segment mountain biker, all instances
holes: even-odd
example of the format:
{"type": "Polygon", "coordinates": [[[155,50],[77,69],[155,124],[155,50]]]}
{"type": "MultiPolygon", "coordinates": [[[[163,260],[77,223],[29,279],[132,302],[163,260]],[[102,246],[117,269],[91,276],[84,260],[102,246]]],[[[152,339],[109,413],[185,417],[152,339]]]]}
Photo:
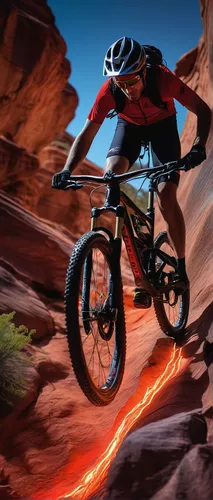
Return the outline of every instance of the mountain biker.
{"type": "MultiPolygon", "coordinates": [[[[107,51],[104,61],[103,75],[108,77],[107,81],[101,87],[83,128],[74,141],[62,172],[54,174],[52,184],[53,188],[59,188],[78,164],[86,157],[93,140],[110,110],[116,108],[116,103],[110,87],[111,82],[121,89],[125,97],[125,104],[123,110],[119,113],[115,133],[106,158],[105,172],[112,171],[117,174],[125,173],[136,161],[140,153],[142,140],[151,142],[152,148],[159,160],[163,163],[180,159],[181,153],[180,139],[178,134],[174,98],[189,110],[197,115],[197,133],[191,149],[184,159],[188,169],[197,166],[205,160],[206,156],[205,147],[209,132],[211,120],[211,111],[207,104],[172,72],[162,64],[155,66],[154,71],[149,67],[144,49],[137,41],[127,37],[122,37],[111,45],[107,51]]],[[[183,215],[176,196],[180,177],[178,172],[161,176],[158,182],[157,193],[160,209],[166,223],[169,235],[177,254],[179,272],[176,277],[177,284],[181,286],[188,286],[188,280],[185,264],[185,225],[183,215]]],[[[149,307],[151,303],[151,298],[145,290],[136,288],[133,301],[136,307],[149,307]]]]}

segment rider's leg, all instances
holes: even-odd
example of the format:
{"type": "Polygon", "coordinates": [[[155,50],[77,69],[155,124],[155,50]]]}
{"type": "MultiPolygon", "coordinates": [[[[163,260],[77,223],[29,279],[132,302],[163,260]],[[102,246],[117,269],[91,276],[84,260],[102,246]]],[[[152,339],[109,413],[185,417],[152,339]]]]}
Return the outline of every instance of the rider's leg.
{"type": "MultiPolygon", "coordinates": [[[[179,182],[179,174],[173,173],[168,176],[164,175],[159,179],[157,192],[160,209],[166,223],[170,239],[173,244],[175,250],[178,258],[178,266],[180,272],[186,281],[188,281],[185,268],[185,225],[182,211],[177,200],[177,189],[179,182]]],[[[153,149],[160,161],[163,163],[180,159],[181,153],[180,141],[177,126],[176,115],[172,115],[172,116],[153,126],[151,132],[152,138],[151,140],[153,149]]]]}
{"type": "Polygon", "coordinates": [[[125,173],[129,168],[137,159],[140,153],[141,145],[141,127],[137,125],[132,124],[118,117],[116,129],[107,156],[105,168],[105,172],[111,170],[117,174],[125,173]]]}
{"type": "MultiPolygon", "coordinates": [[[[127,172],[130,167],[136,160],[139,155],[140,151],[141,143],[141,132],[140,127],[132,124],[118,117],[117,125],[114,136],[107,155],[105,169],[105,173],[109,172],[113,172],[115,174],[121,174],[127,172]]],[[[113,195],[107,187],[105,206],[106,205],[112,205],[117,204],[117,199],[113,200],[113,195]]]]}
{"type": "Polygon", "coordinates": [[[182,212],[176,196],[177,192],[177,185],[172,182],[162,182],[158,185],[157,190],[160,211],[167,225],[167,228],[170,239],[176,251],[178,259],[185,258],[185,224],[182,212]]]}
{"type": "Polygon", "coordinates": [[[188,283],[188,278],[186,273],[185,260],[185,224],[183,214],[179,205],[176,197],[177,187],[174,183],[170,182],[163,182],[158,185],[157,190],[160,210],[167,225],[167,229],[170,240],[176,252],[178,260],[178,265],[180,276],[181,277],[177,277],[177,281],[184,281],[184,283],[188,283]]]}
{"type": "MultiPolygon", "coordinates": [[[[123,156],[112,156],[106,159],[106,161],[104,173],[111,172],[112,172],[117,175],[125,173],[129,168],[129,160],[123,156]]],[[[107,187],[106,190],[106,200],[104,206],[113,206],[118,204],[119,202],[114,195],[114,192],[111,191],[109,187],[107,187]]]]}
{"type": "Polygon", "coordinates": [[[115,156],[107,157],[106,160],[105,168],[104,173],[111,171],[116,174],[121,174],[127,172],[129,168],[130,164],[128,159],[123,156],[117,155],[119,156],[115,156]]]}

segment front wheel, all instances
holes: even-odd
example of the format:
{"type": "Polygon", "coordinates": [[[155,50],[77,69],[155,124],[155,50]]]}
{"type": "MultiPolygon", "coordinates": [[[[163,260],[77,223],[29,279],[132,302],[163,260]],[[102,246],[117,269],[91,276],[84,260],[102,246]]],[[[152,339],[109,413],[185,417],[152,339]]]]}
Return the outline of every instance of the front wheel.
{"type": "Polygon", "coordinates": [[[88,399],[96,406],[108,405],[114,398],[122,381],[124,370],[126,347],[126,337],[122,286],[119,262],[116,267],[112,257],[112,247],[105,237],[101,234],[92,231],[82,236],[73,249],[67,273],[65,295],[65,308],[68,344],[73,368],[80,387],[88,399]],[[112,296],[116,296],[116,308],[112,307],[112,296]]]}
{"type": "MultiPolygon", "coordinates": [[[[175,288],[170,290],[169,293],[163,293],[157,298],[153,299],[155,311],[159,325],[165,334],[178,340],[184,333],[188,317],[190,299],[189,286],[182,294],[178,294],[175,288]]],[[[174,250],[170,242],[166,232],[161,232],[156,238],[154,242],[154,246],[174,258],[175,256],[174,250]]],[[[163,260],[156,256],[155,263],[156,272],[158,272],[162,267],[165,278],[165,280],[172,276],[173,268],[167,264],[164,266],[163,260]]]]}

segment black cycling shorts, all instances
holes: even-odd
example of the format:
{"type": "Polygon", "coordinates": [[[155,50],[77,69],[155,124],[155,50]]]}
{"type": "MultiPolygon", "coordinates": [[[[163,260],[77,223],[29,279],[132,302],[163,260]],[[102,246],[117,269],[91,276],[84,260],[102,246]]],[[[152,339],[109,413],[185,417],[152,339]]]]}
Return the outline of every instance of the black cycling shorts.
{"type": "MultiPolygon", "coordinates": [[[[176,114],[148,126],[141,126],[130,123],[118,116],[117,126],[115,132],[111,145],[108,152],[107,157],[120,155],[128,159],[131,167],[136,161],[140,154],[142,141],[147,142],[151,142],[152,148],[154,152],[157,156],[161,163],[178,160],[181,156],[181,149],[179,136],[177,126],[176,114]]],[[[163,175],[159,178],[158,183],[170,181],[178,185],[180,176],[176,171],[170,174],[163,175]]]]}

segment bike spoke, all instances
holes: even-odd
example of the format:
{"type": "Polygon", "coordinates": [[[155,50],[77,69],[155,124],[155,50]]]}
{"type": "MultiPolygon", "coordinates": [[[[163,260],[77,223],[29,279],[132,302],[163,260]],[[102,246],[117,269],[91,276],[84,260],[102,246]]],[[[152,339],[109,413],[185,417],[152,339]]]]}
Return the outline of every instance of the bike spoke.
{"type": "MultiPolygon", "coordinates": [[[[94,354],[95,352],[95,348],[96,348],[99,361],[99,372],[100,374],[100,369],[101,367],[104,375],[104,379],[105,378],[104,367],[101,360],[100,354],[98,348],[98,338],[96,334],[96,337],[94,336],[93,335],[94,339],[94,354]]],[[[99,385],[100,387],[100,384],[99,385]]]]}
{"type": "MultiPolygon", "coordinates": [[[[166,315],[171,325],[175,327],[178,323],[180,315],[182,299],[182,296],[177,297],[174,291],[172,289],[169,293],[169,299],[167,298],[165,294],[163,294],[163,298],[164,308],[166,315]]],[[[164,267],[163,261],[159,258],[161,257],[157,257],[156,264],[157,272],[160,273],[162,268],[164,272],[168,274],[174,271],[174,268],[173,268],[167,264],[164,267]]],[[[166,253],[172,257],[173,255],[174,257],[174,251],[172,247],[169,243],[164,243],[161,247],[162,250],[166,253]]]]}
{"type": "Polygon", "coordinates": [[[109,341],[105,339],[104,334],[106,336],[113,322],[101,319],[101,312],[103,308],[107,306],[109,299],[110,271],[108,263],[102,253],[97,249],[93,249],[90,256],[91,262],[91,271],[87,271],[90,275],[90,280],[88,284],[89,296],[85,295],[88,293],[84,288],[87,277],[84,270],[82,277],[82,296],[79,297],[79,322],[81,326],[81,331],[82,347],[84,351],[87,367],[96,386],[101,387],[105,385],[110,375],[113,358],[114,344],[114,331],[109,341]]]}

